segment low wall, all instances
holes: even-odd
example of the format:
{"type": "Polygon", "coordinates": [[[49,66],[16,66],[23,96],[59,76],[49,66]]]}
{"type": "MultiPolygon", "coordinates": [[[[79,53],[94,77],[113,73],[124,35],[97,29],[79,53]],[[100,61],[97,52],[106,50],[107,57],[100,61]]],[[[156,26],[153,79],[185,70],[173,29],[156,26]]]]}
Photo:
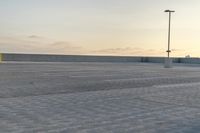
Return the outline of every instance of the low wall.
{"type": "MultiPolygon", "coordinates": [[[[76,55],[53,55],[35,54],[18,54],[2,53],[4,54],[0,54],[0,60],[3,61],[10,62],[8,61],[26,62],[142,62],[159,63],[164,63],[165,57],[143,57],[125,56],[94,56],[76,55]]],[[[179,63],[196,64],[200,64],[200,59],[198,58],[173,58],[173,62],[175,63],[179,63]]]]}
{"type": "Polygon", "coordinates": [[[2,61],[11,61],[34,62],[141,62],[141,57],[133,57],[115,56],[94,56],[70,55],[48,55],[30,54],[11,54],[6,53],[2,54],[2,61]]]}
{"type": "Polygon", "coordinates": [[[200,58],[180,58],[180,62],[182,63],[193,64],[200,64],[200,58]]]}

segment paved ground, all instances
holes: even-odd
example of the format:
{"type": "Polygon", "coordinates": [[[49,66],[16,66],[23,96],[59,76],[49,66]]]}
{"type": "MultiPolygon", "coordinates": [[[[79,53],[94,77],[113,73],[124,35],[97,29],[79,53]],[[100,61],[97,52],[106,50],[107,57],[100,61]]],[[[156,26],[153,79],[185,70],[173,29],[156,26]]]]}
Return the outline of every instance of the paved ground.
{"type": "Polygon", "coordinates": [[[0,132],[5,133],[9,132],[20,133],[55,133],[59,132],[64,133],[185,133],[200,132],[200,67],[182,66],[177,66],[171,69],[164,69],[161,64],[123,63],[6,63],[0,65],[0,132]]]}

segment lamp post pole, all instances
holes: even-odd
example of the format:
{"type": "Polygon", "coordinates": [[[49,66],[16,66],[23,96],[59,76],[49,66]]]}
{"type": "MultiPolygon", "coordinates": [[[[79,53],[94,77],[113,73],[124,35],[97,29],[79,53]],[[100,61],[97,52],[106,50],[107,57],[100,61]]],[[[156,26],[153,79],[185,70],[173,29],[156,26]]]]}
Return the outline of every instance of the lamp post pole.
{"type": "Polygon", "coordinates": [[[168,50],[166,51],[168,54],[168,59],[170,56],[170,51],[171,53],[170,47],[170,43],[171,39],[170,41],[171,33],[171,13],[176,12],[172,10],[165,10],[165,12],[169,13],[169,21],[168,34],[168,50]]]}

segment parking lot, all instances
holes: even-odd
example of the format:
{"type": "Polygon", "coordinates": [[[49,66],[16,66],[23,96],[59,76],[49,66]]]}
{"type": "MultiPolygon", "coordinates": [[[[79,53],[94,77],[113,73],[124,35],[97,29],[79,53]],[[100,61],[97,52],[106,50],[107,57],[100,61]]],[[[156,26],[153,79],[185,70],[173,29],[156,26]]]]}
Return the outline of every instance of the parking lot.
{"type": "Polygon", "coordinates": [[[183,64],[177,65],[170,69],[163,68],[163,64],[141,63],[89,63],[85,62],[67,63],[22,63],[13,62],[0,64],[0,132],[5,133],[41,133],[55,133],[59,132],[66,133],[188,133],[200,131],[200,66],[187,66],[183,64]]]}

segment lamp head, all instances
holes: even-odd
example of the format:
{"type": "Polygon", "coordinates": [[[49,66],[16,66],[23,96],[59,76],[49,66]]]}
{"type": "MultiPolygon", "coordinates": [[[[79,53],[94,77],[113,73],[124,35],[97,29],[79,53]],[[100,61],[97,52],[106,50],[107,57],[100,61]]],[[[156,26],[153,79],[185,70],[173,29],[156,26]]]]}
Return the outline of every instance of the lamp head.
{"type": "Polygon", "coordinates": [[[163,12],[174,12],[176,11],[170,10],[166,10],[163,12]]]}

